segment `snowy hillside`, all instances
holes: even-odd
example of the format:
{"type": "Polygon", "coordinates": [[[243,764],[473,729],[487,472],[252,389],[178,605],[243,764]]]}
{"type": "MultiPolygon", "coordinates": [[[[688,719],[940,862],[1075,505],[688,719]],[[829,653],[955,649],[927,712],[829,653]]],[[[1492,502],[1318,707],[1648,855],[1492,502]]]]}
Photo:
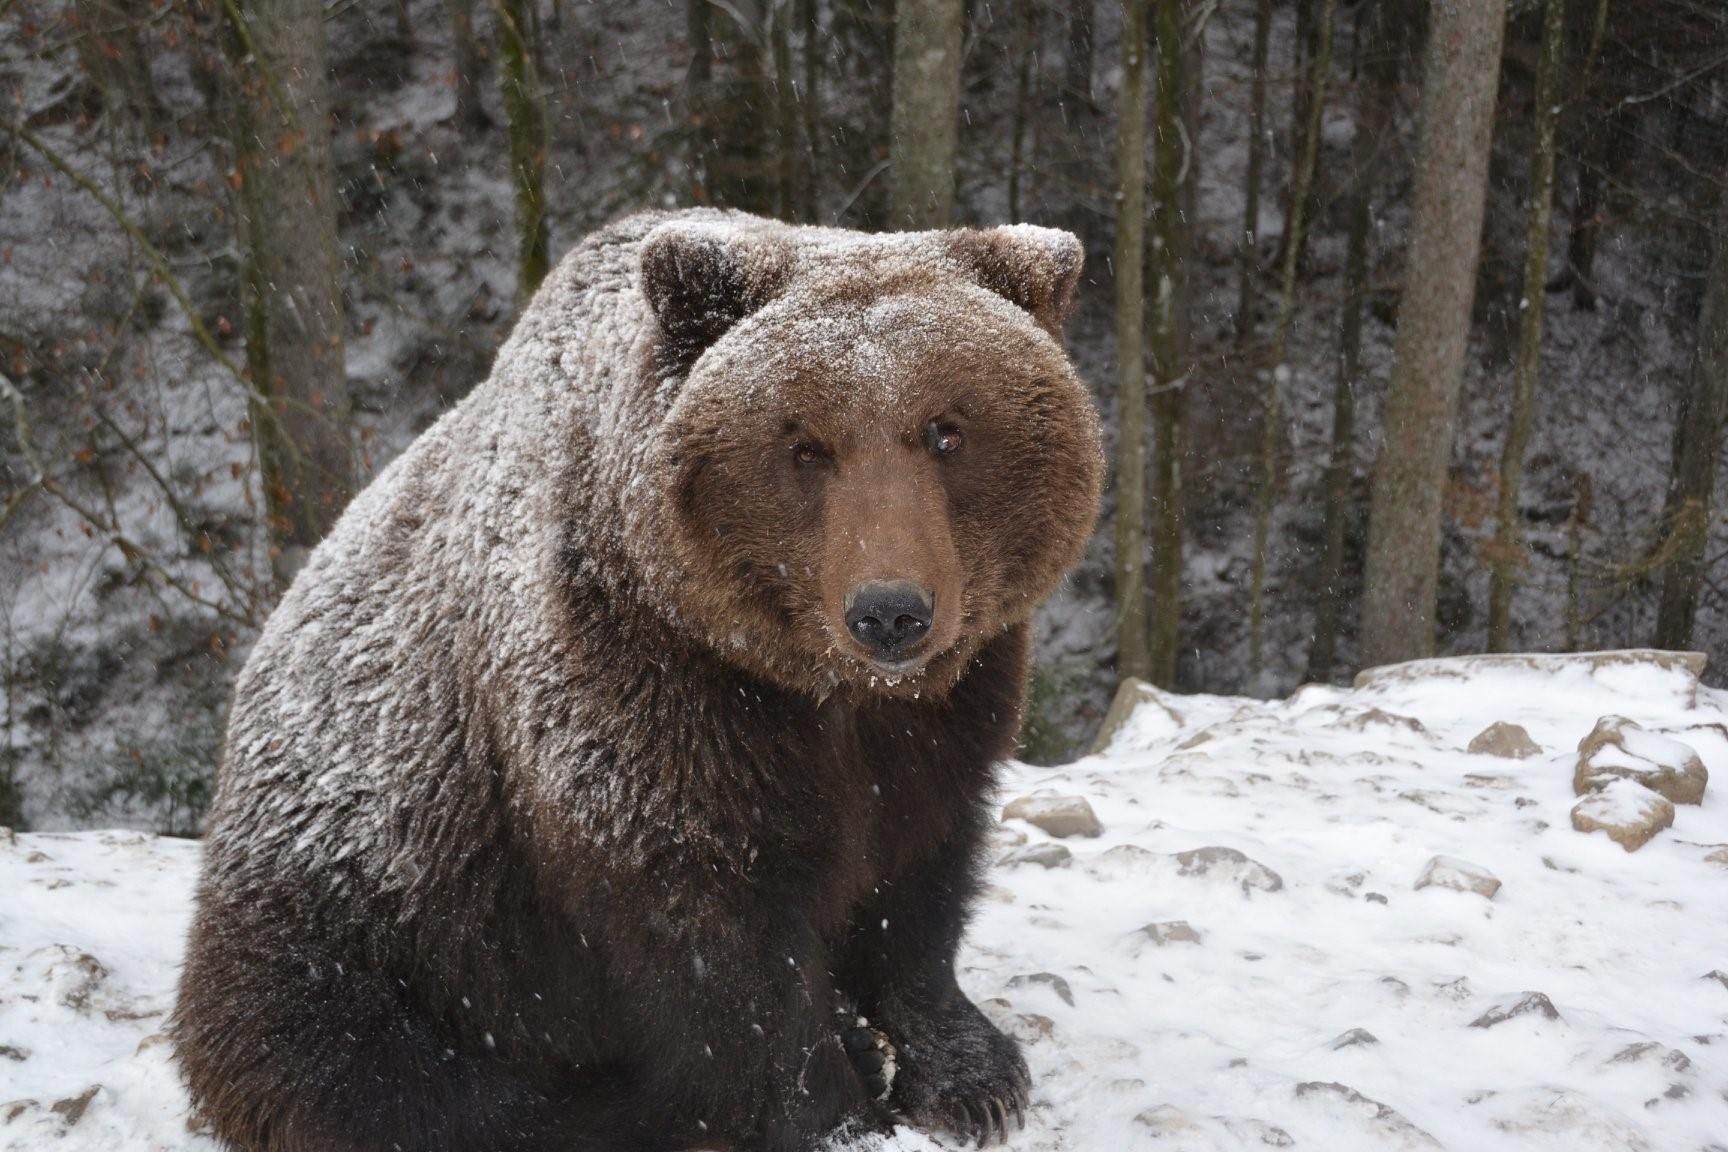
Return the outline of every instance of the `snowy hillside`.
{"type": "MultiPolygon", "coordinates": [[[[1308,688],[1282,703],[1145,693],[1103,753],[1056,770],[1014,766],[1005,775],[1000,855],[964,957],[963,985],[1024,1042],[1036,1080],[1033,1112],[1009,1146],[1024,1149],[1404,1149],[1700,1152],[1728,1147],[1728,727],[1728,695],[1702,688],[1679,660],[1518,657],[1430,662],[1375,674],[1356,689],[1308,688]],[[1673,814],[1673,822],[1636,851],[1572,825],[1578,805],[1597,820],[1673,814]],[[1716,777],[1697,804],[1668,802],[1695,798],[1701,767],[1716,777]]],[[[0,1149],[212,1149],[185,1125],[184,1099],[157,1033],[169,1004],[197,861],[196,844],[124,834],[21,835],[0,843],[0,1149]]],[[[931,1147],[909,1135],[896,1148],[931,1147]]]]}

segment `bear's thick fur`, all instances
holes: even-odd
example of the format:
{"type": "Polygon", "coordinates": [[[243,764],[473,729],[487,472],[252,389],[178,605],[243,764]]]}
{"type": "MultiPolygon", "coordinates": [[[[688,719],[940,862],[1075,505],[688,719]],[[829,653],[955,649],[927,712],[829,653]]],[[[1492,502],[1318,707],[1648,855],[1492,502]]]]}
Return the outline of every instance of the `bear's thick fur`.
{"type": "Polygon", "coordinates": [[[1057,339],[1081,264],[1073,237],[1032,227],[874,237],[705,211],[629,217],[566,256],[535,296],[485,382],[362,491],[281,601],[238,680],[173,1034],[197,1109],[235,1149],[376,1152],[812,1147],[838,1127],[878,1130],[897,1118],[989,1137],[1025,1102],[1027,1071],[1016,1049],[957,988],[952,963],[976,882],[994,763],[1012,750],[1028,670],[1028,618],[1080,552],[1095,517],[1102,461],[1096,416],[1057,339]],[[918,590],[908,646],[888,659],[854,599],[882,582],[918,590]],[[891,1044],[896,1073],[882,1103],[882,1049],[847,1056],[860,1035],[891,1044]]]}

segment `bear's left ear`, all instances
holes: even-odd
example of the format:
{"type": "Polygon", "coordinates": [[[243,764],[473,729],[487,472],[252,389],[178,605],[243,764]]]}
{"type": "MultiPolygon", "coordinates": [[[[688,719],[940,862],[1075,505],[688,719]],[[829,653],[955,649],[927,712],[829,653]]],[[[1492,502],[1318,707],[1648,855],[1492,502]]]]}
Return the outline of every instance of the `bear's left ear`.
{"type": "Polygon", "coordinates": [[[675,221],[656,228],[643,241],[640,261],[642,290],[662,330],[661,362],[670,369],[683,370],[733,326],[780,294],[791,272],[792,256],[789,246],[763,229],[697,221],[675,221]]]}
{"type": "Polygon", "coordinates": [[[1059,340],[1063,323],[1071,308],[1084,259],[1083,247],[1073,233],[1025,224],[951,233],[948,239],[949,253],[983,285],[1030,313],[1038,323],[1059,340]]]}

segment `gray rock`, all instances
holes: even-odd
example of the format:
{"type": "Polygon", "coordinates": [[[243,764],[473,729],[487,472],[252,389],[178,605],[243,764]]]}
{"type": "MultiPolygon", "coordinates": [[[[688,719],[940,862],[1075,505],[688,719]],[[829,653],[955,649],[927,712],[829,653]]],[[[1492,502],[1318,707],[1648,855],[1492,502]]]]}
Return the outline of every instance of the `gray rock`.
{"type": "Polygon", "coordinates": [[[1065,838],[1073,836],[1096,837],[1102,833],[1102,826],[1086,798],[1075,796],[1040,795],[1019,797],[1009,802],[1002,812],[1002,820],[1021,819],[1057,838],[1065,838]]]}
{"type": "Polygon", "coordinates": [[[1175,854],[1180,875],[1189,877],[1208,876],[1227,878],[1239,885],[1244,895],[1251,895],[1253,891],[1275,892],[1282,890],[1284,882],[1277,873],[1235,849],[1222,846],[1207,846],[1175,854]]]}
{"type": "MultiPolygon", "coordinates": [[[[1342,1083],[1314,1081],[1297,1084],[1295,1090],[1296,1098],[1343,1104],[1353,1113],[1365,1116],[1379,1137],[1397,1142],[1396,1146],[1438,1149],[1442,1147],[1436,1139],[1412,1123],[1391,1107],[1369,1098],[1342,1083]]],[[[1377,1146],[1387,1146],[1377,1140],[1377,1146]]]]}
{"type": "Polygon", "coordinates": [[[1330,1045],[1331,1050],[1336,1051],[1352,1047],[1365,1046],[1378,1046],[1380,1042],[1377,1037],[1365,1029],[1359,1028],[1352,1028],[1333,1040],[1330,1045]]]}
{"type": "Polygon", "coordinates": [[[1008,988],[1021,988],[1039,985],[1050,987],[1060,999],[1070,1007],[1074,1006],[1075,1001],[1070,985],[1063,977],[1046,972],[1021,975],[1011,978],[1008,983],[1008,988]]]}
{"type": "Polygon", "coordinates": [[[1148,924],[1137,930],[1134,935],[1144,942],[1157,947],[1163,947],[1175,944],[1202,944],[1202,935],[1184,920],[1175,920],[1148,924]]]}
{"type": "Polygon", "coordinates": [[[1495,722],[1484,729],[1471,740],[1467,750],[1472,754],[1492,756],[1511,759],[1523,759],[1543,754],[1543,749],[1530,736],[1526,729],[1519,725],[1506,722],[1495,722]]]}
{"type": "Polygon", "coordinates": [[[1491,900],[1501,887],[1501,882],[1491,872],[1479,865],[1452,856],[1435,856],[1429,860],[1415,884],[1416,889],[1435,887],[1474,893],[1491,900]]]}
{"type": "Polygon", "coordinates": [[[1560,1020],[1561,1016],[1548,997],[1544,993],[1531,991],[1524,993],[1485,1012],[1469,1025],[1474,1028],[1490,1029],[1522,1016],[1537,1015],[1550,1020],[1560,1020]]]}
{"type": "Polygon", "coordinates": [[[1064,868],[1070,866],[1073,858],[1072,853],[1066,846],[1059,844],[1043,843],[1026,845],[1012,850],[1002,857],[999,863],[1006,866],[1012,866],[1025,864],[1036,865],[1047,869],[1064,868]]]}
{"type": "Polygon", "coordinates": [[[1182,714],[1171,705],[1169,696],[1150,684],[1135,677],[1127,677],[1121,681],[1099,730],[1089,750],[1089,754],[1096,755],[1106,750],[1136,711],[1142,707],[1156,708],[1175,727],[1180,728],[1186,722],[1182,714]]]}

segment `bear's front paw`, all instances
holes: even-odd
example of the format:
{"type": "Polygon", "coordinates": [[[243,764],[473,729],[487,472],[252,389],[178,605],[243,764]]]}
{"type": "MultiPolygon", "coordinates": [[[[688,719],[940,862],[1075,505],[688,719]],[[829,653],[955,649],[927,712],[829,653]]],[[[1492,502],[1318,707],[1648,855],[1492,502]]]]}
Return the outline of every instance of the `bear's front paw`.
{"type": "Polygon", "coordinates": [[[1030,1102],[1030,1074],[1015,1042],[986,1021],[969,1002],[962,1011],[899,1036],[898,1071],[888,1103],[918,1128],[945,1130],[983,1146],[1006,1139],[1011,1116],[1018,1127],[1024,1129],[1024,1113],[1030,1102]]]}
{"type": "Polygon", "coordinates": [[[842,1044],[873,1100],[881,1103],[889,1100],[897,1070],[897,1051],[884,1033],[870,1026],[867,1019],[859,1016],[854,1023],[842,1029],[842,1044]]]}

